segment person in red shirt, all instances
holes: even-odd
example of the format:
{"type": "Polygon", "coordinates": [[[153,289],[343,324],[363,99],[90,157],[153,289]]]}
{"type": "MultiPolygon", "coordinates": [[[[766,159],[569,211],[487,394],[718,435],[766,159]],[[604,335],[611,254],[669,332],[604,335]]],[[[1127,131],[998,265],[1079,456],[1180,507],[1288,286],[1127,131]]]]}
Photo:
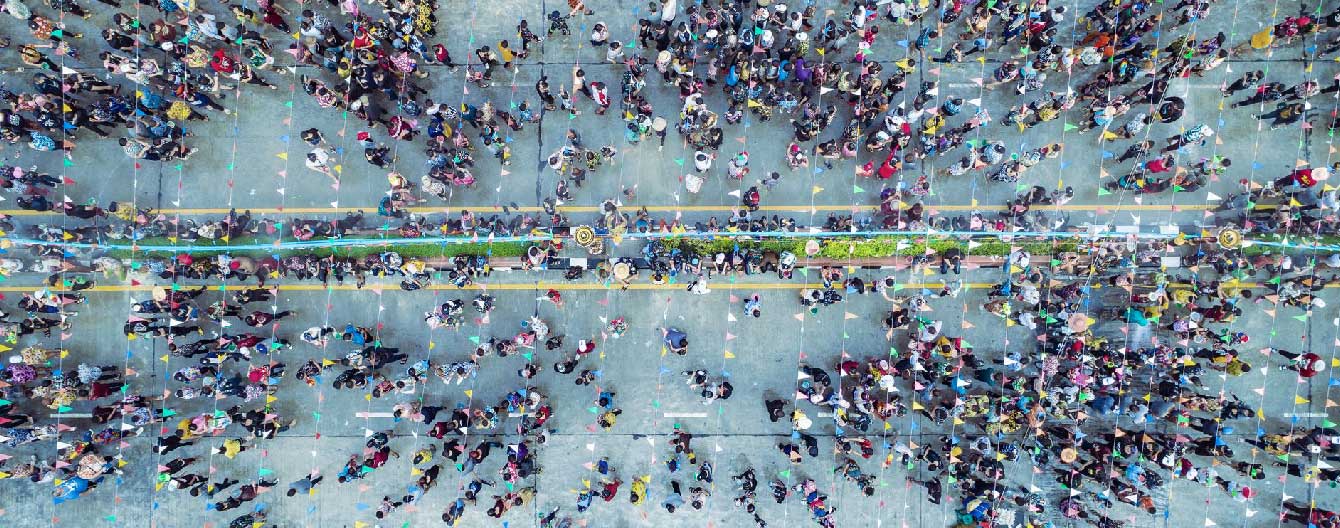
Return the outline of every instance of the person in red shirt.
{"type": "Polygon", "coordinates": [[[1293,368],[1297,370],[1300,376],[1304,378],[1312,378],[1325,369],[1325,364],[1321,357],[1314,353],[1309,352],[1303,355],[1295,364],[1293,368]]]}
{"type": "Polygon", "coordinates": [[[1274,181],[1273,186],[1278,189],[1293,190],[1301,190],[1313,187],[1320,181],[1326,180],[1329,176],[1329,170],[1325,167],[1317,168],[1300,168],[1296,169],[1286,176],[1274,181]]]}
{"type": "Polygon", "coordinates": [[[1281,370],[1293,370],[1299,373],[1300,377],[1307,378],[1313,377],[1325,370],[1325,362],[1318,354],[1310,352],[1300,354],[1278,349],[1276,353],[1285,358],[1291,360],[1290,364],[1280,366],[1281,370]]]}

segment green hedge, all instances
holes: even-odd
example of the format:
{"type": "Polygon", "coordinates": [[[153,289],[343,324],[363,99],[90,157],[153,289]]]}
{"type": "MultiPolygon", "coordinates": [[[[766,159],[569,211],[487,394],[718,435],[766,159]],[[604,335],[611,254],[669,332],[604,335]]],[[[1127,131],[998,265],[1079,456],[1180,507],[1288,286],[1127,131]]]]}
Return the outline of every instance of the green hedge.
{"type": "MultiPolygon", "coordinates": [[[[1330,235],[1325,235],[1313,237],[1295,235],[1288,237],[1289,243],[1299,246],[1288,248],[1255,244],[1241,248],[1242,253],[1251,257],[1268,253],[1275,254],[1283,253],[1311,255],[1315,252],[1318,256],[1325,258],[1333,252],[1325,249],[1314,249],[1310,246],[1315,245],[1336,247],[1340,245],[1340,236],[1330,235]]],[[[1281,242],[1285,241],[1286,237],[1276,234],[1260,234],[1251,236],[1252,241],[1281,242]]]]}
{"type": "MultiPolygon", "coordinates": [[[[1034,254],[1049,254],[1074,251],[1078,248],[1078,243],[1067,241],[1035,241],[1012,244],[998,240],[978,241],[979,245],[970,249],[967,240],[948,238],[933,239],[928,242],[918,242],[928,237],[910,236],[896,236],[833,238],[820,239],[822,246],[816,257],[830,259],[861,259],[900,256],[923,255],[928,246],[938,254],[955,247],[966,255],[987,256],[1007,256],[1012,246],[1019,246],[1034,254]],[[908,242],[904,247],[899,247],[899,242],[908,242]]],[[[709,239],[676,238],[664,241],[668,247],[684,250],[692,248],[699,254],[712,254],[731,251],[737,243],[736,239],[720,237],[709,239]]],[[[808,239],[792,239],[782,240],[771,239],[767,240],[738,240],[740,248],[778,251],[790,251],[799,256],[804,254],[804,248],[808,239]]]]}

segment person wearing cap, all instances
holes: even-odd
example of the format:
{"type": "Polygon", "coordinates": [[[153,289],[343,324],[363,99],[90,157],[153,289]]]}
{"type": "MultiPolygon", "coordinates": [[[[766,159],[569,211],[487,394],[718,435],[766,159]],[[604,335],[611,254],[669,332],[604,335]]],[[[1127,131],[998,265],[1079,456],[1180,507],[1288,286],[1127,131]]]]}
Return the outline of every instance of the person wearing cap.
{"type": "Polygon", "coordinates": [[[1324,360],[1317,354],[1312,352],[1308,352],[1300,354],[1282,350],[1276,350],[1277,354],[1292,361],[1288,364],[1280,366],[1281,370],[1295,370],[1301,378],[1311,378],[1325,370],[1326,365],[1324,360]]]}
{"type": "Polygon", "coordinates": [[[1314,187],[1318,182],[1328,179],[1329,175],[1329,169],[1325,167],[1300,167],[1292,170],[1288,175],[1273,181],[1272,186],[1276,189],[1289,193],[1301,191],[1314,187]]]}
{"type": "Polygon", "coordinates": [[[658,150],[663,150],[664,148],[667,135],[667,121],[662,117],[658,116],[653,119],[651,129],[658,139],[658,150]]]}

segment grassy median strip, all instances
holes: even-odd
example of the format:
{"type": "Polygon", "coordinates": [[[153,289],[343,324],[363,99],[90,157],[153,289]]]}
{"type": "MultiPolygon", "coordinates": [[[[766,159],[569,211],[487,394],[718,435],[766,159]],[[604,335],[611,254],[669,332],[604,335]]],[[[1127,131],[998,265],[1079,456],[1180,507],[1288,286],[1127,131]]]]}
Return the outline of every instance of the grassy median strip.
{"type": "Polygon", "coordinates": [[[938,255],[950,249],[958,249],[966,256],[1004,256],[1009,254],[1012,247],[1019,247],[1036,255],[1076,251],[1079,243],[1068,241],[1037,241],[1010,243],[996,238],[967,240],[959,238],[914,236],[898,236],[859,237],[764,239],[738,239],[730,238],[700,239],[671,239],[664,241],[667,246],[684,250],[691,248],[700,254],[712,254],[730,251],[738,244],[741,249],[754,249],[768,251],[790,251],[798,256],[805,255],[805,246],[809,240],[819,240],[821,247],[815,258],[834,259],[866,259],[905,256],[924,255],[928,247],[938,255]]]}

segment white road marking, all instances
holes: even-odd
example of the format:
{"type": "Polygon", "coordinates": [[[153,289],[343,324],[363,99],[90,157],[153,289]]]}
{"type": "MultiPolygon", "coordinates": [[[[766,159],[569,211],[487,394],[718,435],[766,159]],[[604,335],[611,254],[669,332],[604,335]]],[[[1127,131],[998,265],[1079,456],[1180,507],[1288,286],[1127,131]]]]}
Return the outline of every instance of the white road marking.
{"type": "Polygon", "coordinates": [[[665,412],[663,416],[667,418],[706,418],[709,414],[705,412],[665,412]]]}

